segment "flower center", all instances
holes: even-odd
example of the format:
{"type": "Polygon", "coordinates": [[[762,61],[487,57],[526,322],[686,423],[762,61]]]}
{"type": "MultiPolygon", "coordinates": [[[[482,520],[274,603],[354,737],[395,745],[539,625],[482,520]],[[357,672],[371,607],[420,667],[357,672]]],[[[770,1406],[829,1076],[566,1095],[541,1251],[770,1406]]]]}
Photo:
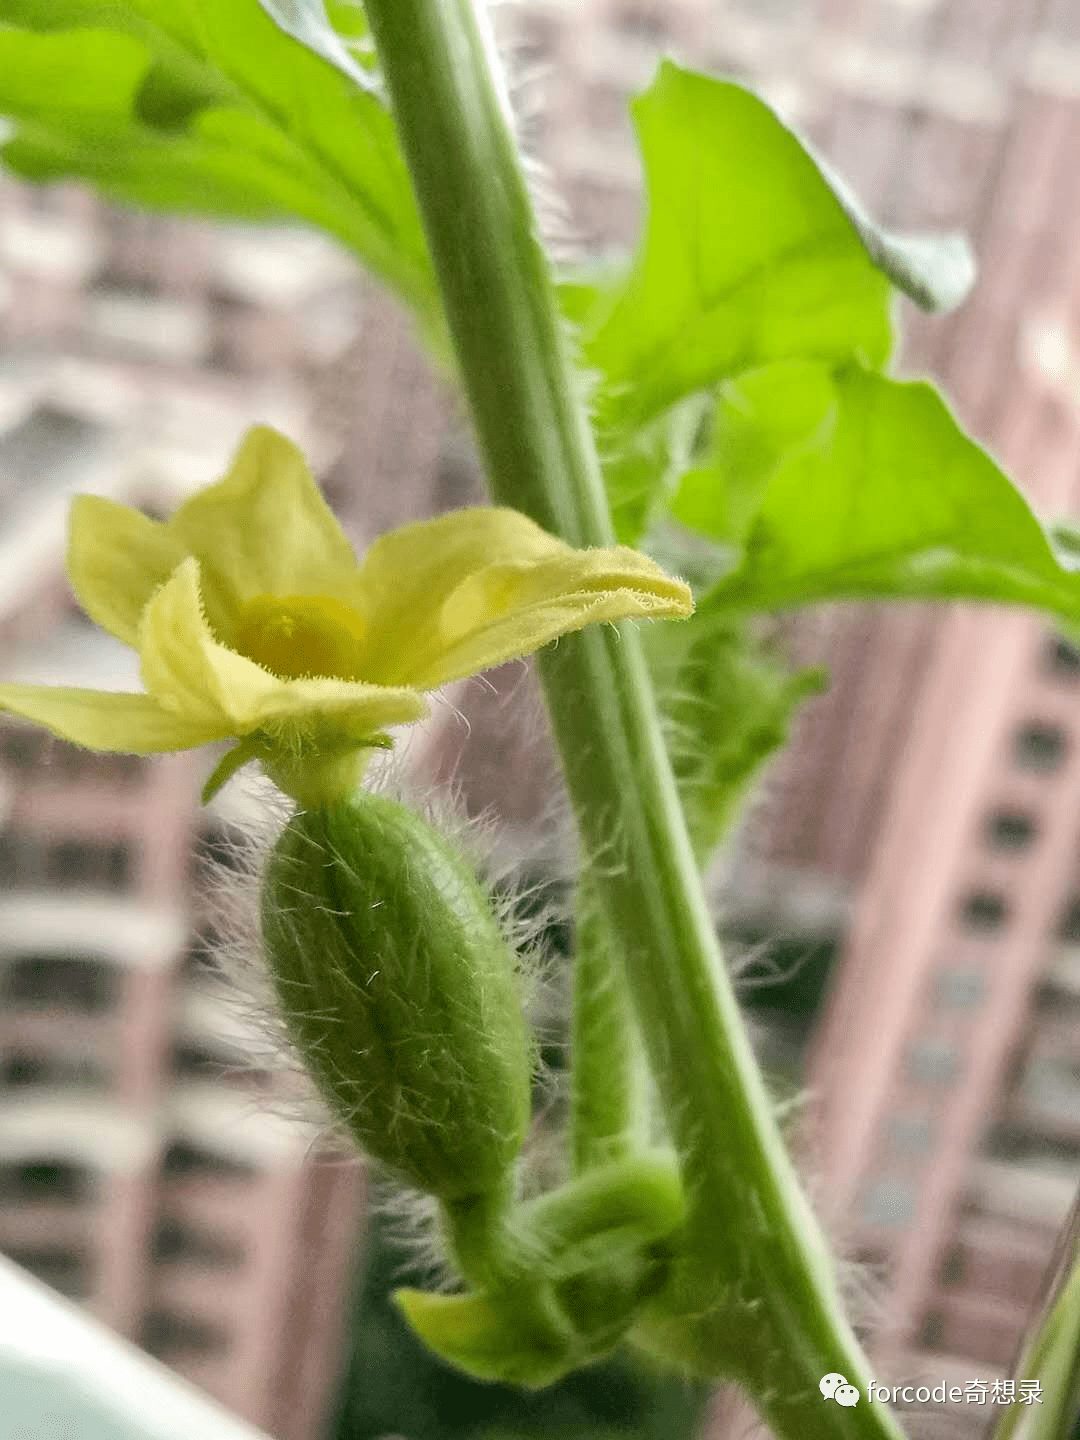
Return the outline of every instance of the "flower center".
{"type": "Polygon", "coordinates": [[[316,676],[358,680],[357,657],[365,639],[367,627],[362,616],[346,603],[327,596],[278,596],[266,594],[256,596],[244,604],[237,619],[235,646],[240,652],[280,677],[291,679],[316,676]]]}

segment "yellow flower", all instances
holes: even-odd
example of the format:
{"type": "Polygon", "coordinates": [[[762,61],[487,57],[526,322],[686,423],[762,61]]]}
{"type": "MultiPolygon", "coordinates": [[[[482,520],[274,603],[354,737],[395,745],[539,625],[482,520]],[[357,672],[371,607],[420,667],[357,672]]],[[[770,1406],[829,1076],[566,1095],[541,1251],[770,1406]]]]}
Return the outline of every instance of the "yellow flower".
{"type": "Polygon", "coordinates": [[[376,540],[359,563],[294,444],[267,427],[247,434],[226,477],[188,499],[167,522],[155,522],[130,507],[99,497],[78,496],[70,516],[67,570],[77,597],[92,620],[138,651],[145,694],[0,684],[0,708],[41,724],[68,741],[101,751],[164,752],[229,739],[238,741],[209,779],[205,799],[244,761],[257,758],[280,787],[307,805],[345,792],[358,778],[368,747],[389,744],[384,727],[417,720],[427,712],[421,693],[535,650],[557,637],[591,623],[629,617],[685,616],[693,609],[688,587],[630,548],[575,550],[508,508],[474,508],[403,527],[376,540]]]}

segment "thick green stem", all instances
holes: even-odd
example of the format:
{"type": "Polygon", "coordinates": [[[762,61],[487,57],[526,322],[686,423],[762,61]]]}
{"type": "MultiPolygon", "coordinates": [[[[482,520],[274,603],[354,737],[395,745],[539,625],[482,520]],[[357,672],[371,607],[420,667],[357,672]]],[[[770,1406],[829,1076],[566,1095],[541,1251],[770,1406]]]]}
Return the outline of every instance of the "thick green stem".
{"type": "Polygon", "coordinates": [[[570,1045],[571,1067],[570,1144],[573,1167],[579,1173],[641,1151],[648,1139],[648,1079],[630,999],[624,965],[618,961],[619,937],[596,900],[591,879],[585,876],[579,889],[575,935],[575,962],[570,1045]]]}
{"type": "MultiPolygon", "coordinates": [[[[722,963],[672,777],[640,644],[632,628],[605,627],[566,639],[542,658],[546,692],[586,850],[598,864],[598,892],[608,920],[618,930],[638,1020],[684,1170],[690,1205],[685,1257],[651,1319],[649,1342],[706,1373],[735,1375],[749,1388],[766,1419],[785,1440],[895,1440],[901,1433],[888,1412],[864,1401],[851,1410],[823,1400],[816,1385],[822,1374],[837,1370],[864,1389],[866,1366],[838,1302],[829,1257],[782,1144],[722,963]]],[[[568,355],[511,130],[473,0],[365,0],[441,284],[450,327],[494,496],[577,545],[610,545],[613,534],[593,442],[568,355]]]]}

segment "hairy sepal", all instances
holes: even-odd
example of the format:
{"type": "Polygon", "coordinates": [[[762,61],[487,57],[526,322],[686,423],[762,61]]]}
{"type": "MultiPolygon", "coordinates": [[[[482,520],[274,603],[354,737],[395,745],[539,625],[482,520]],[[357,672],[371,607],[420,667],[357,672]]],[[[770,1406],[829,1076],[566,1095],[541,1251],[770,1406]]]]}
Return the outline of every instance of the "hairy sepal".
{"type": "Polygon", "coordinates": [[[478,1379],[540,1388],[611,1352],[641,1316],[642,1308],[663,1287],[684,1215],[683,1193],[674,1157],[659,1152],[631,1157],[595,1169],[522,1207],[510,1222],[509,1247],[515,1262],[501,1274],[493,1273],[488,1284],[459,1295],[431,1295],[411,1289],[396,1291],[394,1299],[416,1334],[442,1358],[478,1379]]]}

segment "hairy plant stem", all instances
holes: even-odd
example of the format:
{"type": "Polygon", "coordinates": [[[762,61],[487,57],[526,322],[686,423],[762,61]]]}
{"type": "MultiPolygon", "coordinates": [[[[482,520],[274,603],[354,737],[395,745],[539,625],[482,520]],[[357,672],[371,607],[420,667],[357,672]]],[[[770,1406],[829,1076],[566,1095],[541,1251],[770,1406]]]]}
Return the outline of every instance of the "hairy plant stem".
{"type": "MultiPolygon", "coordinates": [[[[863,1401],[850,1410],[821,1399],[817,1381],[834,1370],[865,1390],[867,1367],[837,1299],[831,1261],[784,1148],[725,973],[662,739],[639,637],[627,626],[597,629],[563,640],[541,660],[547,698],[585,848],[596,865],[597,899],[617,933],[640,1029],[683,1166],[690,1207],[684,1255],[640,1334],[651,1348],[702,1373],[740,1379],[776,1433],[789,1440],[893,1440],[902,1433],[886,1409],[863,1401]]],[[[461,372],[494,496],[575,545],[610,545],[614,537],[591,432],[571,364],[482,15],[471,0],[365,0],[426,228],[461,372]]]]}
{"type": "Polygon", "coordinates": [[[574,972],[570,1034],[570,1159],[576,1173],[642,1152],[649,1139],[649,1086],[641,1040],[634,1018],[625,965],[618,960],[620,938],[596,896],[589,872],[582,877],[578,890],[574,944],[574,972]]]}
{"type": "Polygon", "coordinates": [[[513,1176],[508,1174],[503,1185],[489,1194],[471,1197],[467,1201],[444,1203],[442,1210],[450,1247],[462,1275],[476,1288],[509,1301],[518,1320],[524,1322],[540,1342],[557,1350],[572,1337],[569,1326],[548,1286],[537,1284],[532,1268],[532,1253],[521,1247],[513,1227],[513,1176]]]}

